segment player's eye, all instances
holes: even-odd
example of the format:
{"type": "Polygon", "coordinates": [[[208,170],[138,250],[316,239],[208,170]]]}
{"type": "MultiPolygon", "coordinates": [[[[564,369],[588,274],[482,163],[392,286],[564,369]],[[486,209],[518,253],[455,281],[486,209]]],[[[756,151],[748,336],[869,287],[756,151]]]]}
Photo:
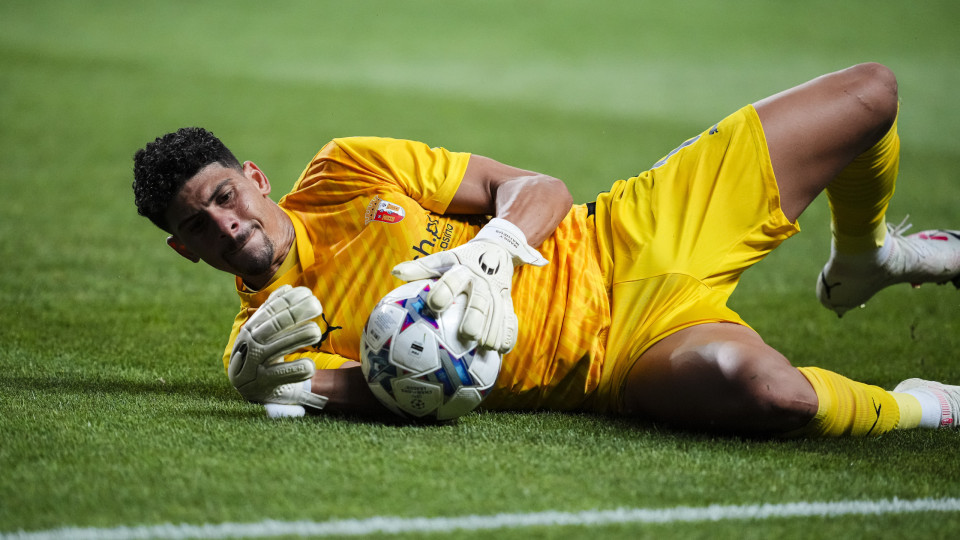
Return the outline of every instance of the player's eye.
{"type": "Polygon", "coordinates": [[[223,205],[227,204],[233,198],[233,194],[232,190],[226,190],[218,196],[217,201],[218,204],[223,205]]]}
{"type": "Polygon", "coordinates": [[[205,217],[201,215],[193,219],[188,225],[187,230],[192,233],[200,233],[205,227],[207,221],[205,217]]]}

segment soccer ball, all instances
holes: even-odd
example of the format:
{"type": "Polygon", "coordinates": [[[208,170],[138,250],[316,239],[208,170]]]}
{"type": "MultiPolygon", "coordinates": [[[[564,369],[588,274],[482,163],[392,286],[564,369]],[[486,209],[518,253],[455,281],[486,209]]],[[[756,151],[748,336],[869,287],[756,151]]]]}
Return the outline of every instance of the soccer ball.
{"type": "Polygon", "coordinates": [[[421,280],[404,284],[386,295],[376,306],[369,317],[361,337],[361,359],[362,371],[370,388],[379,401],[396,414],[408,419],[451,420],[474,410],[489,392],[499,373],[502,358],[497,351],[478,348],[476,342],[462,340],[456,333],[466,308],[466,295],[459,295],[448,309],[438,316],[426,306],[426,297],[434,280],[421,280]]]}

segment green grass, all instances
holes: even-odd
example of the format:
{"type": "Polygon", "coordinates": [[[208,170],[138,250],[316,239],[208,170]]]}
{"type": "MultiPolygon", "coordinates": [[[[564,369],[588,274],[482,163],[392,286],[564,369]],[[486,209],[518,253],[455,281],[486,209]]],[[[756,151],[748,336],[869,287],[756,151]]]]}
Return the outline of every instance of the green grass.
{"type": "MultiPolygon", "coordinates": [[[[957,226],[958,107],[960,6],[953,2],[573,2],[52,2],[36,0],[0,2],[0,232],[0,533],[63,527],[239,522],[579,510],[960,496],[957,432],[896,432],[879,440],[755,441],[671,431],[660,426],[587,415],[482,413],[443,427],[391,426],[330,417],[273,422],[239,399],[222,373],[219,358],[237,303],[229,277],[177,258],[163,243],[164,235],[134,213],[130,157],[147,140],[183,125],[208,126],[243,159],[254,159],[270,176],[278,195],[289,187],[317,148],[334,136],[365,134],[404,137],[477,153],[567,179],[578,202],[589,201],[615,179],[637,174],[678,143],[743,104],[830,70],[866,60],[885,62],[901,77],[903,161],[891,217],[909,214],[917,227],[957,226]]],[[[826,204],[820,199],[801,220],[804,232],[747,274],[732,304],[775,346],[800,365],[821,365],[885,387],[911,375],[960,382],[960,295],[950,287],[892,288],[840,321],[816,303],[811,286],[829,247],[826,204]]],[[[960,515],[955,513],[606,527],[544,527],[496,532],[503,538],[598,536],[606,538],[949,537],[960,528],[960,515]]]]}

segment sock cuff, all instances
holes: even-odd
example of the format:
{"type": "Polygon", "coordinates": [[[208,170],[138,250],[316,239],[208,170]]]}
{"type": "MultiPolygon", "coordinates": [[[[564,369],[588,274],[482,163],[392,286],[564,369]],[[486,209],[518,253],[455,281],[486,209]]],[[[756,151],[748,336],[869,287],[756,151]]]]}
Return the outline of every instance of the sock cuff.
{"type": "Polygon", "coordinates": [[[895,429],[912,429],[920,427],[922,418],[922,407],[920,402],[916,396],[910,393],[898,392],[890,392],[891,396],[895,399],[900,409],[900,419],[895,429]]]}
{"type": "Polygon", "coordinates": [[[869,230],[866,230],[864,234],[852,235],[848,235],[838,232],[835,222],[831,224],[831,229],[833,240],[833,247],[840,246],[844,253],[852,254],[869,252],[875,250],[884,246],[887,233],[886,220],[881,216],[879,220],[869,225],[869,230]]]}

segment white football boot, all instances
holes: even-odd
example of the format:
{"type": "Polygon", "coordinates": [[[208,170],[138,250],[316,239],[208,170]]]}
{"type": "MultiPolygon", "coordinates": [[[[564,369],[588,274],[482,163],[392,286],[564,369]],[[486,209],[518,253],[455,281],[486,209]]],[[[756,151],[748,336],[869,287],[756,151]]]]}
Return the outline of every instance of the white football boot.
{"type": "Polygon", "coordinates": [[[841,316],[851,309],[862,306],[866,301],[883,288],[898,283],[910,283],[917,287],[923,283],[943,284],[949,282],[960,288],[960,231],[946,230],[929,230],[906,236],[902,234],[912,226],[903,222],[899,226],[888,226],[888,233],[883,247],[877,253],[848,255],[838,253],[832,248],[830,258],[819,275],[816,290],[819,302],[841,316]]]}
{"type": "Polygon", "coordinates": [[[911,378],[898,384],[893,392],[922,392],[934,397],[940,404],[940,419],[939,428],[957,428],[960,421],[960,386],[954,386],[916,378],[911,378]]]}

